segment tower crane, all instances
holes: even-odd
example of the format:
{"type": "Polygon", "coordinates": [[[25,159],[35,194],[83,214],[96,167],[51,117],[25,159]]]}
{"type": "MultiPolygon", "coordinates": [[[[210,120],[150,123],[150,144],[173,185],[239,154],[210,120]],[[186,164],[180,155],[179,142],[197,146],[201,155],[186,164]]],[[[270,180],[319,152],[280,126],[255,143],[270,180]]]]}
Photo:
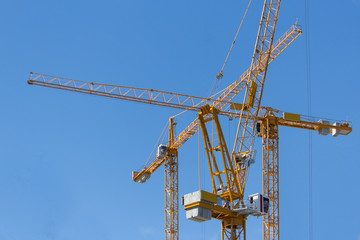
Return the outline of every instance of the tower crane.
{"type": "Polygon", "coordinates": [[[352,130],[351,125],[346,122],[330,120],[325,120],[284,112],[267,107],[260,106],[268,65],[298,37],[302,32],[300,28],[296,23],[275,42],[273,42],[281,0],[265,0],[262,12],[257,38],[250,68],[246,71],[234,82],[218,94],[205,98],[151,89],[136,88],[81,81],[30,72],[29,84],[119,99],[163,106],[198,112],[198,117],[185,128],[179,135],[175,136],[173,118],[169,119],[169,140],[166,146],[160,145],[155,159],[141,170],[133,173],[132,177],[135,182],[144,183],[163,163],[165,167],[165,240],[179,240],[178,215],[178,149],[197,132],[201,130],[203,138],[212,185],[212,192],[199,191],[185,195],[182,201],[187,214],[187,218],[196,221],[204,221],[215,218],[221,221],[222,239],[246,239],[246,220],[249,215],[263,216],[264,239],[279,239],[279,183],[278,126],[292,127],[318,131],[322,136],[330,133],[334,136],[349,134],[352,130]],[[263,138],[263,193],[249,196],[248,200],[244,199],[244,194],[249,168],[254,161],[254,151],[253,146],[255,135],[263,138]],[[238,126],[232,151],[230,152],[225,140],[219,120],[219,115],[238,119],[238,126]],[[211,122],[215,124],[216,141],[210,141],[209,135],[206,125],[211,122]],[[232,101],[239,93],[243,93],[243,103],[232,101]]]}

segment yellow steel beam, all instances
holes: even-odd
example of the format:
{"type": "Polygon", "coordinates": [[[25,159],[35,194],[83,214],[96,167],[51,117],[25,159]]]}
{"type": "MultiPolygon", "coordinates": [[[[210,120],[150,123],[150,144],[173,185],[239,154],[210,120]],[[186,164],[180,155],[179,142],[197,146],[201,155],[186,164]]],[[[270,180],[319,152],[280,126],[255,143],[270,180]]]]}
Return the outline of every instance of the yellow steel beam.
{"type": "MultiPolygon", "coordinates": [[[[179,225],[178,198],[178,153],[176,149],[169,148],[168,153],[169,157],[165,163],[165,240],[179,240],[179,225]]],[[[174,122],[173,118],[169,118],[169,141],[168,145],[172,144],[174,140],[174,122]]]]}
{"type": "Polygon", "coordinates": [[[269,210],[268,215],[263,217],[263,240],[274,240],[279,239],[279,218],[280,220],[279,211],[279,147],[278,124],[278,118],[274,118],[271,116],[268,118],[266,118],[262,121],[264,130],[263,131],[262,141],[263,145],[263,164],[262,168],[263,182],[263,195],[269,197],[269,210]]]}
{"type": "MultiPolygon", "coordinates": [[[[170,92],[151,89],[139,88],[113,85],[90,82],[76,80],[42,74],[31,72],[28,82],[29,84],[71,91],[112,98],[137,102],[169,107],[200,112],[201,106],[205,104],[213,104],[216,102],[221,102],[224,100],[218,99],[206,98],[182,94],[170,92]]],[[[232,112],[219,111],[219,115],[233,116],[232,112]]],[[[223,102],[226,104],[230,104],[230,102],[223,102]]]]}

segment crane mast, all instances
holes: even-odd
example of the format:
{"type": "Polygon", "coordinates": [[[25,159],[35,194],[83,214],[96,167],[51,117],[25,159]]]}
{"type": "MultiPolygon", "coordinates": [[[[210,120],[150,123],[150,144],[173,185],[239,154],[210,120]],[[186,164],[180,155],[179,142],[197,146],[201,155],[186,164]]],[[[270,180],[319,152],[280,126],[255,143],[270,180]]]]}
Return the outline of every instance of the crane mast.
{"type": "Polygon", "coordinates": [[[263,216],[263,239],[268,240],[272,239],[275,240],[279,239],[279,235],[280,231],[279,226],[279,149],[278,122],[276,118],[270,115],[266,115],[266,116],[262,122],[263,127],[262,142],[262,156],[263,162],[262,166],[263,186],[263,194],[269,198],[270,202],[268,213],[266,216],[263,216]]]}
{"type": "Polygon", "coordinates": [[[178,153],[177,149],[171,147],[174,141],[174,135],[175,137],[174,128],[175,124],[173,118],[169,118],[169,138],[167,150],[167,155],[169,156],[165,163],[165,240],[179,240],[179,233],[178,222],[179,218],[178,211],[178,199],[179,201],[178,192],[178,153]]]}

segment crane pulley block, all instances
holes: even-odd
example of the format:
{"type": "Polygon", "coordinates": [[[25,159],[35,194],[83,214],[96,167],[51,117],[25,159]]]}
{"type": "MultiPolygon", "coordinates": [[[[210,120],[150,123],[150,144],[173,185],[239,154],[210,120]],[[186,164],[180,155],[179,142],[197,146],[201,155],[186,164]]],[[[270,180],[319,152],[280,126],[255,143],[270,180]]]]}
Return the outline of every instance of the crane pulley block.
{"type": "Polygon", "coordinates": [[[248,151],[240,153],[235,155],[235,160],[237,164],[244,164],[248,166],[249,166],[255,163],[255,161],[256,151],[254,150],[252,151],[248,151]]]}

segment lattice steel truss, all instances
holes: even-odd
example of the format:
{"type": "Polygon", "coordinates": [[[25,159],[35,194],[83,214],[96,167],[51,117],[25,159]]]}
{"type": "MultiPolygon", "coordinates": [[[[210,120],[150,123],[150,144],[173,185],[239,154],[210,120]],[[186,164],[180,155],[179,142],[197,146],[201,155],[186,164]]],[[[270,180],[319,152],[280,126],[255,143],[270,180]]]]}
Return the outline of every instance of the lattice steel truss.
{"type": "Polygon", "coordinates": [[[276,117],[266,117],[262,122],[263,151],[263,165],[262,169],[263,175],[263,195],[268,197],[270,201],[269,210],[268,215],[263,217],[263,240],[279,240],[279,148],[278,123],[276,117]]]}
{"type": "Polygon", "coordinates": [[[178,213],[178,158],[178,154],[176,149],[170,149],[169,154],[171,155],[168,159],[165,164],[165,240],[179,240],[178,213]]]}
{"type": "Polygon", "coordinates": [[[233,224],[228,227],[226,226],[226,222],[224,221],[223,220],[221,224],[222,236],[222,240],[246,240],[246,230],[245,221],[243,225],[233,225],[233,224]]]}

